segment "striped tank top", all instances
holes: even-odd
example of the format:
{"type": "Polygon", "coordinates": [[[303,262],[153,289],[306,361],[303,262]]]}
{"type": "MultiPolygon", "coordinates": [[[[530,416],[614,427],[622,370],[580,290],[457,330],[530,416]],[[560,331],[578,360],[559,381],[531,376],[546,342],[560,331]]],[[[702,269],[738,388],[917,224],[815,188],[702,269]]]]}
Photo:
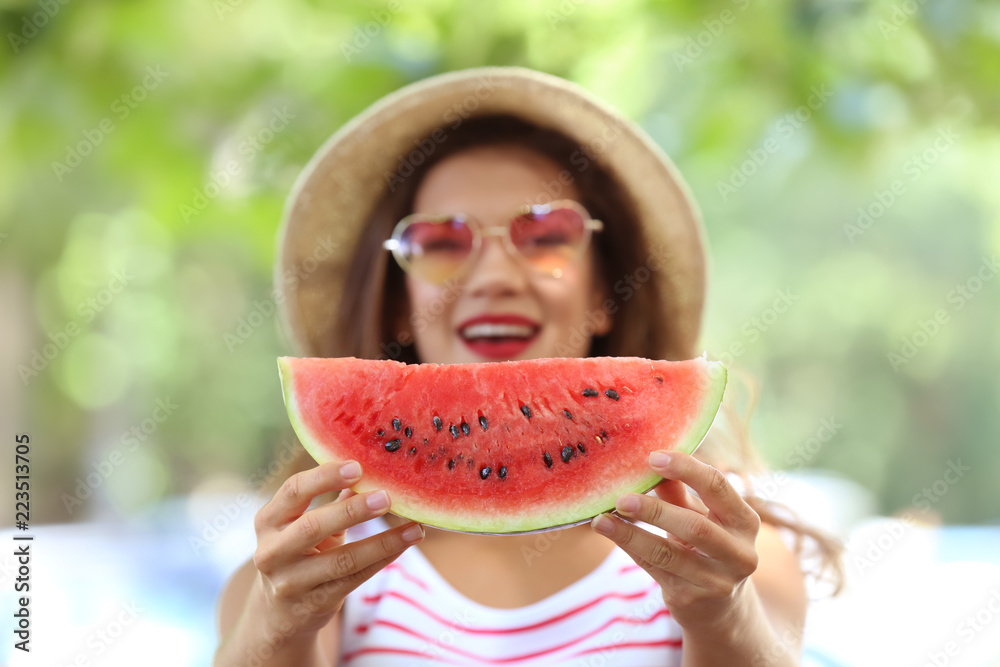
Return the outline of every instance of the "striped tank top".
{"type": "MultiPolygon", "coordinates": [[[[423,667],[433,665],[510,665],[516,667],[668,667],[681,665],[681,629],[664,605],[659,585],[620,549],[614,548],[602,564],[579,580],[543,600],[521,608],[503,609],[484,606],[460,594],[438,572],[415,545],[347,596],[343,609],[339,667],[423,667]]],[[[346,541],[361,539],[390,528],[383,519],[378,518],[348,529],[346,541]]],[[[638,524],[646,530],[663,533],[646,524],[638,524]]]]}

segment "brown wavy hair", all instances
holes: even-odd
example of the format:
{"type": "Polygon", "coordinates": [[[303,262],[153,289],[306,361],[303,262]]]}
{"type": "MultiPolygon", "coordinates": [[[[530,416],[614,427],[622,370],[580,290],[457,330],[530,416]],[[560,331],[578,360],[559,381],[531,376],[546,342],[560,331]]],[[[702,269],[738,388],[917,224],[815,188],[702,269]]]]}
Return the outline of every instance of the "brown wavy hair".
{"type": "MultiPolygon", "coordinates": [[[[594,242],[597,271],[609,288],[644,262],[646,242],[629,195],[595,157],[557,130],[537,127],[510,115],[491,115],[468,119],[452,130],[420,166],[409,165],[405,178],[398,173],[389,181],[385,192],[363,229],[349,269],[339,308],[334,338],[323,346],[331,355],[421,363],[403,325],[410,313],[404,273],[381,246],[399,219],[412,212],[415,195],[426,172],[441,160],[462,150],[480,145],[512,145],[530,148],[564,168],[587,210],[606,225],[594,242]]],[[[842,546],[839,541],[806,524],[784,506],[752,494],[751,475],[765,470],[749,437],[748,423],[758,394],[752,377],[729,364],[730,384],[718,417],[696,456],[726,472],[737,473],[746,483],[745,499],[765,523],[792,533],[797,557],[818,557],[818,566],[806,570],[807,575],[831,584],[835,595],[843,586],[842,546]],[[746,389],[745,408],[739,409],[739,383],[746,389]]],[[[634,356],[658,359],[678,359],[686,357],[665,332],[671,331],[657,305],[660,299],[656,281],[651,280],[636,288],[627,299],[618,300],[611,329],[606,335],[593,337],[587,356],[634,356]]],[[[316,466],[314,461],[299,445],[288,475],[316,466]]],[[[278,476],[264,488],[272,496],[287,477],[278,476]]],[[[329,494],[319,502],[335,499],[329,494]]]]}

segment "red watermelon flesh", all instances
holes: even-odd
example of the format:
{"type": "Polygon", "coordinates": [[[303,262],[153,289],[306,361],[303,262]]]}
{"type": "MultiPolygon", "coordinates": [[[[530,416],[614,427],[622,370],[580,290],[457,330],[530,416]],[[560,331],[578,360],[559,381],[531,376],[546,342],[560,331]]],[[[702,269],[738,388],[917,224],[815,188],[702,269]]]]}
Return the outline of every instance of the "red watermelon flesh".
{"type": "Polygon", "coordinates": [[[513,534],[577,524],[613,508],[622,492],[647,492],[662,479],[648,467],[648,454],[657,448],[693,453],[710,428],[722,400],[727,375],[724,365],[701,358],[672,362],[632,357],[548,358],[520,361],[442,365],[348,358],[281,358],[278,362],[288,416],[302,444],[318,463],[355,459],[363,466],[363,477],[353,488],[357,493],[384,488],[390,495],[394,514],[435,527],[463,532],[513,534]]]}

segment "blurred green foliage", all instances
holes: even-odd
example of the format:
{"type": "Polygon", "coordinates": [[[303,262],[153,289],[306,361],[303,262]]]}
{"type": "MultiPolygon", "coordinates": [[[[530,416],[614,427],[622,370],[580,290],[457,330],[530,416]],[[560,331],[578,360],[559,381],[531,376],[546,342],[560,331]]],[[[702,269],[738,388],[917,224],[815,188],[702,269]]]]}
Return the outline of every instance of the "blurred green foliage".
{"type": "Polygon", "coordinates": [[[258,3],[239,0],[0,2],[0,286],[4,309],[5,412],[14,429],[32,434],[36,523],[133,514],[171,495],[218,487],[241,490],[288,433],[274,357],[288,352],[269,306],[276,229],[285,198],[302,165],[339,126],[385,93],[436,72],[489,64],[525,65],[578,81],[640,122],[678,164],[703,208],[713,258],[704,348],[750,371],[763,384],[753,434],[771,465],[833,468],[875,491],[885,513],[902,510],[956,460],[972,469],[932,505],[952,522],[996,522],[1000,472],[1000,280],[986,268],[1000,250],[1000,5],[969,0],[581,1],[546,2],[420,0],[258,3]],[[115,470],[90,498],[80,498],[79,483],[102,468],[115,470]],[[827,418],[841,426],[820,449],[805,446],[827,418]],[[234,347],[224,339],[244,323],[263,322],[234,347]],[[230,159],[240,170],[216,189],[230,159]],[[289,119],[277,132],[264,132],[276,115],[289,119]],[[916,356],[892,362],[910,344],[916,356]]]}

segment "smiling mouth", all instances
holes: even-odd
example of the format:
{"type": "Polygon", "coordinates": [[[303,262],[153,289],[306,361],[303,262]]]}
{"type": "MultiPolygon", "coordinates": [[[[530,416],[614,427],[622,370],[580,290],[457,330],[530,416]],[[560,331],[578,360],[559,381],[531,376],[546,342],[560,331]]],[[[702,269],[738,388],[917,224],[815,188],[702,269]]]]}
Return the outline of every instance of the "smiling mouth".
{"type": "Polygon", "coordinates": [[[511,340],[526,340],[532,338],[537,332],[538,328],[525,325],[500,323],[479,323],[464,327],[459,333],[466,341],[481,340],[501,342],[511,340]]]}
{"type": "Polygon", "coordinates": [[[464,327],[459,330],[459,337],[466,347],[475,354],[493,360],[512,359],[524,353],[537,338],[541,329],[540,325],[533,326],[519,323],[491,323],[481,322],[464,327]]]}

